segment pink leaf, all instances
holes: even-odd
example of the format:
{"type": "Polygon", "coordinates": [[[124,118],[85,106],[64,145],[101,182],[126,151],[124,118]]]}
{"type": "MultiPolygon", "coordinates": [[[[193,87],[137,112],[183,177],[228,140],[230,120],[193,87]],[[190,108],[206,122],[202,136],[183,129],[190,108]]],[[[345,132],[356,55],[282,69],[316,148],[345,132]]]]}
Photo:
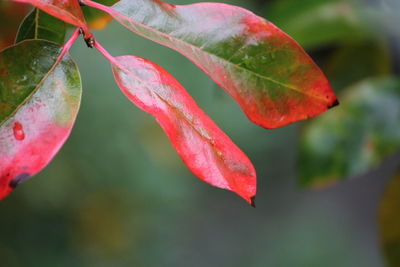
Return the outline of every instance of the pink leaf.
{"type": "Polygon", "coordinates": [[[213,121],[199,108],[195,102],[180,84],[168,73],[156,64],[141,58],[133,56],[121,56],[114,59],[97,44],[95,46],[105,54],[112,64],[115,79],[123,92],[129,99],[133,103],[146,112],[154,116],[165,132],[183,161],[194,174],[206,182],[217,187],[234,191],[251,204],[256,193],[256,175],[253,165],[247,157],[213,121]]]}

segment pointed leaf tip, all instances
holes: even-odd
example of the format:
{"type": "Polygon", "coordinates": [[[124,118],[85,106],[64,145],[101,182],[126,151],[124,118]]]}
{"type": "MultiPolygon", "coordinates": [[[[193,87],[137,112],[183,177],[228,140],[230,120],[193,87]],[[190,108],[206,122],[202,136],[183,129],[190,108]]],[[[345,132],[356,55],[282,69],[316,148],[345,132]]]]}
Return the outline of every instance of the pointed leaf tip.
{"type": "Polygon", "coordinates": [[[14,189],[20,184],[26,180],[27,180],[32,176],[28,173],[23,172],[23,173],[20,174],[14,178],[10,181],[9,186],[10,187],[14,189]]]}
{"type": "Polygon", "coordinates": [[[251,197],[250,200],[250,205],[254,208],[256,208],[255,200],[255,196],[253,197],[251,197]]]}
{"type": "Polygon", "coordinates": [[[329,107],[328,105],[328,109],[334,108],[335,107],[339,105],[340,104],[337,98],[329,107]]]}
{"type": "Polygon", "coordinates": [[[198,107],[196,103],[180,84],[172,76],[159,66],[149,61],[133,56],[121,56],[110,59],[116,81],[123,92],[128,98],[133,103],[146,112],[154,116],[169,138],[172,144],[184,162],[193,173],[204,181],[214,186],[233,191],[250,203],[250,196],[255,196],[256,186],[256,171],[248,158],[214,122],[198,107]]]}

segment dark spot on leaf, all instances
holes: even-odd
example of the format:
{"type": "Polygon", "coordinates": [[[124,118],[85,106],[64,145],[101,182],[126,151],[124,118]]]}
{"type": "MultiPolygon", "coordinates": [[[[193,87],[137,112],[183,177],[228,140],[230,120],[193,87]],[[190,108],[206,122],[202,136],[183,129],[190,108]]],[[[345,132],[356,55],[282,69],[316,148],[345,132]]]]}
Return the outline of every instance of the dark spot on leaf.
{"type": "Polygon", "coordinates": [[[9,185],[11,187],[15,189],[18,185],[31,177],[32,176],[28,173],[21,173],[12,180],[11,181],[9,185]]]}
{"type": "Polygon", "coordinates": [[[339,105],[339,101],[336,99],[329,107],[328,105],[328,109],[330,109],[334,107],[339,105]]]}
{"type": "Polygon", "coordinates": [[[7,75],[8,74],[8,70],[3,68],[1,69],[0,70],[0,75],[7,75]]]}

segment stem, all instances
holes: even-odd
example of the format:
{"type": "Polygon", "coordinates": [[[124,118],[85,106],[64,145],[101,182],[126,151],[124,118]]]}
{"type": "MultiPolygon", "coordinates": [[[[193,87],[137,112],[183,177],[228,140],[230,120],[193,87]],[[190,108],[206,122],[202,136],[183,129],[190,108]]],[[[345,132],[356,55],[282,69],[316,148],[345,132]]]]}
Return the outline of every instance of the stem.
{"type": "Polygon", "coordinates": [[[104,47],[100,45],[98,41],[96,40],[94,43],[94,47],[108,60],[112,63],[118,65],[114,57],[109,53],[108,52],[104,47]]]}
{"type": "Polygon", "coordinates": [[[61,53],[60,58],[62,58],[69,50],[74,42],[76,41],[80,34],[80,30],[78,27],[73,33],[66,43],[63,45],[63,49],[61,53]]]}

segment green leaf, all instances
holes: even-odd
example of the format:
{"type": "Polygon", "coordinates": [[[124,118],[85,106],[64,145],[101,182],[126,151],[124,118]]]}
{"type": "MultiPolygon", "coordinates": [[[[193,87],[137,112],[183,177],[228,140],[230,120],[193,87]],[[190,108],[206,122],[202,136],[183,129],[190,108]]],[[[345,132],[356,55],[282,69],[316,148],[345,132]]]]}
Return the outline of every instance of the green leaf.
{"type": "Polygon", "coordinates": [[[400,80],[395,78],[378,78],[364,81],[345,91],[341,98],[341,107],[334,110],[314,120],[305,126],[302,133],[300,146],[299,165],[300,183],[305,186],[320,187],[360,174],[377,165],[386,157],[392,154],[400,148],[400,80]]]}
{"type": "Polygon", "coordinates": [[[384,193],[383,197],[381,201],[379,213],[379,223],[380,229],[381,241],[383,245],[384,254],[386,258],[388,266],[392,267],[396,267],[400,266],[400,198],[400,173],[398,172],[389,183],[384,193]]]}
{"type": "Polygon", "coordinates": [[[27,39],[42,39],[51,41],[62,44],[64,42],[66,30],[66,23],[36,8],[29,14],[28,14],[20,26],[19,30],[17,34],[16,43],[20,42],[27,39]]]}
{"type": "Polygon", "coordinates": [[[79,108],[81,96],[81,83],[78,68],[64,48],[52,42],[41,40],[26,40],[4,50],[0,54],[0,200],[4,197],[22,181],[36,174],[45,167],[58,151],[69,135],[73,125],[79,108]]]}
{"type": "Polygon", "coordinates": [[[300,5],[298,1],[288,0],[283,0],[279,1],[275,1],[273,5],[267,9],[267,18],[298,41],[305,49],[310,49],[319,46],[346,41],[363,39],[368,32],[359,13],[360,7],[356,5],[350,0],[328,0],[324,1],[318,0],[303,0],[300,5]]]}

